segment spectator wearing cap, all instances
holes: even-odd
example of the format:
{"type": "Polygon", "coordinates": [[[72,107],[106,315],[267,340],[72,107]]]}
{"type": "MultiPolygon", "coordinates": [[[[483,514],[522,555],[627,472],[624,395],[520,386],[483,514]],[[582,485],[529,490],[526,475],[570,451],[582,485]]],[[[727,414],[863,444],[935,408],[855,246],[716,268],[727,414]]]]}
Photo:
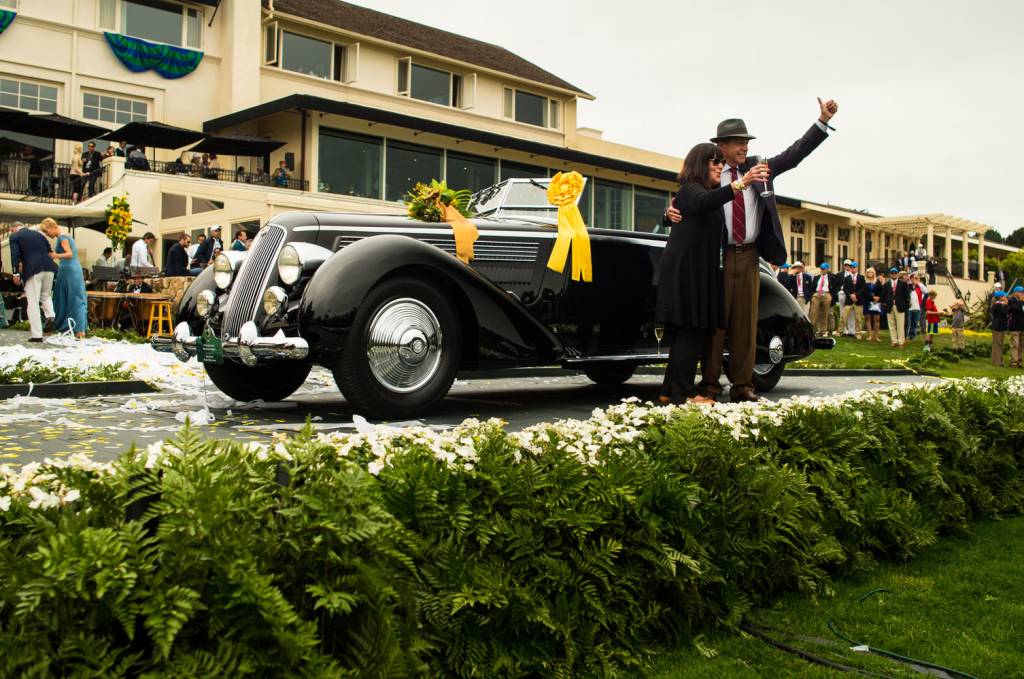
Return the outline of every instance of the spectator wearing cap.
{"type": "Polygon", "coordinates": [[[812,282],[813,290],[810,302],[810,319],[819,337],[827,334],[829,329],[828,318],[831,314],[833,295],[837,290],[836,282],[830,272],[830,265],[826,262],[819,264],[819,273],[812,282]]]}
{"type": "Polygon", "coordinates": [[[891,343],[893,347],[903,347],[906,341],[906,315],[909,309],[910,297],[909,286],[907,282],[908,274],[892,266],[890,270],[890,280],[885,285],[882,297],[884,301],[883,305],[886,311],[891,343]]]}
{"type": "Polygon", "coordinates": [[[797,261],[792,264],[790,278],[788,282],[788,289],[797,302],[804,314],[809,316],[809,312],[810,302],[814,293],[813,279],[810,275],[804,272],[804,266],[801,261],[797,261]]]}
{"type": "Polygon", "coordinates": [[[210,237],[204,240],[196,251],[194,258],[196,267],[201,269],[206,267],[213,259],[215,250],[222,250],[223,246],[221,239],[221,226],[213,226],[210,231],[210,237]]]}
{"type": "Polygon", "coordinates": [[[991,361],[994,366],[1004,367],[1003,350],[1004,337],[1008,326],[1008,312],[1007,293],[1002,290],[996,290],[993,295],[990,311],[992,338],[991,361]]]}
{"type": "Polygon", "coordinates": [[[961,299],[957,299],[951,304],[949,315],[952,334],[952,348],[955,350],[965,350],[964,328],[966,320],[966,303],[961,299]]]}
{"type": "Polygon", "coordinates": [[[1024,340],[1024,286],[1016,285],[1007,297],[1008,316],[1007,321],[1007,330],[1010,346],[1010,367],[1024,368],[1022,361],[1022,352],[1024,340]]]}
{"type": "Polygon", "coordinates": [[[789,263],[785,263],[781,265],[776,273],[776,278],[784,287],[788,287],[791,274],[790,273],[791,267],[789,263]]]}
{"type": "Polygon", "coordinates": [[[860,340],[864,319],[864,304],[863,295],[865,284],[865,278],[859,274],[857,261],[851,261],[846,275],[843,282],[843,289],[845,293],[845,299],[839,326],[844,333],[848,333],[848,320],[850,316],[854,316],[854,326],[853,336],[860,340]]]}

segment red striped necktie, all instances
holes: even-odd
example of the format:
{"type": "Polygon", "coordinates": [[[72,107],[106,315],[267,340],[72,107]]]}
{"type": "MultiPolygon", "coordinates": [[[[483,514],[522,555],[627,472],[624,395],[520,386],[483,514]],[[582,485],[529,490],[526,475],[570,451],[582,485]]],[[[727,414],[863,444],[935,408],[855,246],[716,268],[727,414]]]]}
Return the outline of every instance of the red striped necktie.
{"type": "MultiPolygon", "coordinates": [[[[743,191],[739,191],[734,193],[732,208],[732,233],[734,242],[738,245],[744,244],[746,235],[745,222],[745,207],[743,191]]],[[[740,178],[738,167],[729,166],[733,177],[733,181],[738,181],[740,178]]]]}

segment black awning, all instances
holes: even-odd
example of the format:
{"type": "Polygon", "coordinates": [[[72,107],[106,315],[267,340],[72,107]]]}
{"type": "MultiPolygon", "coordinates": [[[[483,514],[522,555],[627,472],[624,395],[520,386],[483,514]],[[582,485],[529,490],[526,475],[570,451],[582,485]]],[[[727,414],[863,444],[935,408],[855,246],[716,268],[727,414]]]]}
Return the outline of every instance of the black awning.
{"type": "Polygon", "coordinates": [[[194,143],[206,136],[201,132],[151,121],[149,122],[135,122],[129,123],[118,129],[103,135],[102,139],[118,142],[123,141],[128,144],[165,149],[177,149],[194,143]]]}
{"type": "Polygon", "coordinates": [[[55,113],[27,115],[22,118],[16,118],[4,126],[4,129],[45,138],[81,141],[97,138],[104,134],[107,130],[102,127],[70,118],[55,113]]]}
{"type": "Polygon", "coordinates": [[[14,129],[9,126],[16,124],[21,119],[28,117],[28,113],[24,111],[4,107],[0,107],[0,129],[14,129]]]}
{"type": "Polygon", "coordinates": [[[223,129],[285,111],[296,109],[331,113],[450,137],[577,163],[672,182],[677,182],[677,172],[605,157],[576,150],[461,126],[436,121],[355,104],[302,94],[294,94],[224,116],[206,121],[203,127],[206,132],[213,133],[223,129]]]}
{"type": "Polygon", "coordinates": [[[269,154],[285,145],[287,142],[259,137],[230,134],[208,136],[198,144],[189,150],[193,152],[199,152],[238,156],[261,157],[269,154]]]}

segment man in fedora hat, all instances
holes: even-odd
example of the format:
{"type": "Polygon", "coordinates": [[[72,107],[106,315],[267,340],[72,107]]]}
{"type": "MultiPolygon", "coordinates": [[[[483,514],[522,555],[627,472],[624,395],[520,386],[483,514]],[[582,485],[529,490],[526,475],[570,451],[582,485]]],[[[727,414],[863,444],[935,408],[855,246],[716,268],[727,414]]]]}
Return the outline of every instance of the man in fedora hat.
{"type": "MultiPolygon", "coordinates": [[[[731,384],[730,395],[733,401],[756,401],[752,380],[755,357],[759,286],[759,256],[773,263],[780,264],[786,261],[786,246],[773,189],[773,178],[795,167],[827,138],[830,120],[839,108],[834,100],[822,101],[819,97],[819,118],[802,137],[780,154],[760,161],[762,180],[745,185],[739,180],[756,165],[747,155],[749,141],[755,137],[749,134],[743,119],[727,119],[718,124],[717,133],[711,140],[721,148],[726,164],[721,174],[721,186],[733,185],[734,200],[724,205],[725,232],[723,236],[724,268],[725,332],[719,331],[707,345],[702,357],[702,380],[698,392],[713,399],[721,390],[720,381],[723,349],[727,341],[730,354],[728,376],[731,384]]],[[[682,218],[673,207],[665,214],[672,223],[682,218]]]]}

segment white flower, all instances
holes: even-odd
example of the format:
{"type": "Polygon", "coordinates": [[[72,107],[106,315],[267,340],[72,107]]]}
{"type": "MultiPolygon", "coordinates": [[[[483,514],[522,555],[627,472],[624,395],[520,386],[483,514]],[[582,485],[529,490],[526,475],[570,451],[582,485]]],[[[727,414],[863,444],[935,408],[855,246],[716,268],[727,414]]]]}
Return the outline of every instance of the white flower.
{"type": "Polygon", "coordinates": [[[377,476],[381,472],[385,465],[383,461],[378,459],[372,461],[368,463],[367,468],[368,472],[372,475],[377,476]]]}
{"type": "Polygon", "coordinates": [[[40,488],[36,486],[32,486],[29,490],[29,494],[33,499],[28,506],[33,509],[39,508],[46,509],[55,507],[60,503],[60,499],[57,495],[45,492],[40,488]]]}
{"type": "Polygon", "coordinates": [[[10,496],[2,496],[0,499],[0,511],[6,512],[10,509],[12,500],[10,496]]]}

